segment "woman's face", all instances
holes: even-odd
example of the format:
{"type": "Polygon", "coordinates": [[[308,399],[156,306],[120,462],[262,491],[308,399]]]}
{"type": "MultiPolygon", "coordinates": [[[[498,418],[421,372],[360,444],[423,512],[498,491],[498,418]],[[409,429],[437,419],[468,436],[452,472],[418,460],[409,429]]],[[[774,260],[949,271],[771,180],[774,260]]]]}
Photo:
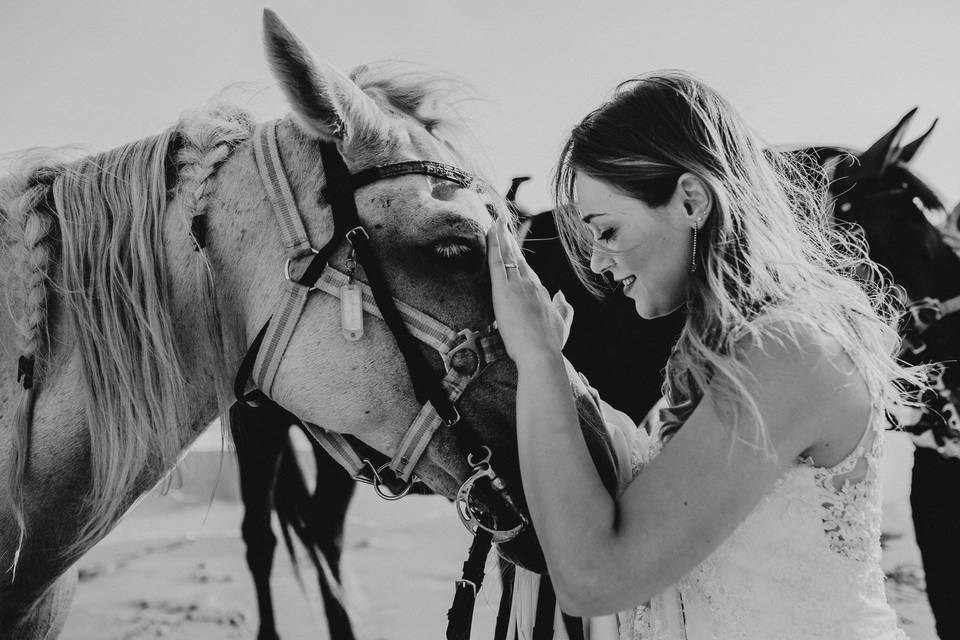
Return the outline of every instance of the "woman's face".
{"type": "Polygon", "coordinates": [[[621,284],[623,294],[634,300],[638,314],[645,319],[660,317],[673,311],[683,303],[692,250],[692,219],[680,182],[669,202],[660,207],[652,207],[624,193],[608,183],[578,171],[575,181],[576,195],[582,221],[590,227],[594,240],[590,269],[597,273],[609,272],[614,280],[621,284]]]}

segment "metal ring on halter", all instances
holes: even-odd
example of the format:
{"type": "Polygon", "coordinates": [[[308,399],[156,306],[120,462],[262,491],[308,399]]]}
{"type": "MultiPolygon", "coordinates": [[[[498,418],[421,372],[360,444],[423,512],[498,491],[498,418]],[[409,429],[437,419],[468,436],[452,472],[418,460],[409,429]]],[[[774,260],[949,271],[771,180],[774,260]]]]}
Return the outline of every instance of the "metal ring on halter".
{"type": "Polygon", "coordinates": [[[466,350],[472,351],[475,357],[476,368],[470,375],[471,378],[479,372],[480,368],[480,350],[478,342],[483,333],[469,329],[462,329],[457,333],[463,339],[446,352],[441,354],[446,371],[449,373],[453,367],[453,357],[459,352],[466,350]]]}
{"type": "Polygon", "coordinates": [[[476,481],[483,477],[495,477],[491,469],[485,468],[477,471],[462,485],[458,492],[455,502],[457,513],[467,530],[474,534],[481,528],[491,534],[493,542],[499,544],[507,542],[513,539],[523,530],[527,523],[524,518],[517,526],[509,529],[501,530],[486,526],[473,514],[469,501],[471,490],[476,481]]]}
{"type": "Polygon", "coordinates": [[[523,530],[527,523],[522,514],[518,513],[521,523],[510,529],[502,530],[494,529],[483,524],[473,513],[470,504],[470,492],[477,481],[485,477],[490,479],[492,483],[499,480],[489,465],[492,454],[488,447],[484,446],[482,448],[485,452],[481,460],[475,462],[473,453],[468,454],[467,461],[476,470],[463,484],[458,491],[455,501],[457,513],[465,527],[474,535],[479,528],[491,534],[493,542],[498,544],[510,541],[514,538],[523,530]]]}
{"type": "Polygon", "coordinates": [[[372,485],[378,496],[387,501],[396,501],[406,496],[412,488],[415,480],[412,478],[404,484],[403,488],[399,493],[387,492],[381,488],[387,486],[381,475],[382,470],[389,466],[389,462],[376,468],[370,460],[365,458],[362,461],[371,471],[373,478],[369,479],[363,476],[359,475],[354,476],[354,480],[366,484],[372,485]]]}
{"type": "MultiPolygon", "coordinates": [[[[290,273],[290,267],[293,261],[293,258],[288,258],[285,263],[284,268],[284,273],[286,280],[293,283],[300,284],[300,283],[293,279],[290,273]]],[[[318,250],[311,247],[310,250],[314,256],[320,252],[318,250]]],[[[318,289],[316,285],[309,286],[309,291],[314,291],[318,289]]]]}

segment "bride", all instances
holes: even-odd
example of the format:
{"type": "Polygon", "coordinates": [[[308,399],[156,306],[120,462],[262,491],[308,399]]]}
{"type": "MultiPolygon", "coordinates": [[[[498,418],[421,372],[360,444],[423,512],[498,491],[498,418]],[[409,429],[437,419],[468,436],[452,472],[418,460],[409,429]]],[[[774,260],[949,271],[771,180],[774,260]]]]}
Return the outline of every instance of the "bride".
{"type": "Polygon", "coordinates": [[[574,263],[614,280],[644,318],[656,318],[686,304],[688,318],[665,369],[663,409],[654,432],[636,431],[633,477],[615,500],[605,492],[580,435],[561,356],[566,308],[556,309],[511,235],[500,224],[487,235],[496,316],[507,350],[518,367],[517,424],[523,484],[562,611],[587,618],[619,612],[620,637],[629,640],[904,639],[885,597],[880,562],[880,448],[889,410],[911,401],[902,389],[922,386],[923,372],[897,364],[896,302],[857,236],[831,229],[820,194],[784,156],[768,155],[730,105],[705,84],[679,72],[664,72],[629,81],[573,130],[561,155],[555,183],[561,236],[574,263]]]}

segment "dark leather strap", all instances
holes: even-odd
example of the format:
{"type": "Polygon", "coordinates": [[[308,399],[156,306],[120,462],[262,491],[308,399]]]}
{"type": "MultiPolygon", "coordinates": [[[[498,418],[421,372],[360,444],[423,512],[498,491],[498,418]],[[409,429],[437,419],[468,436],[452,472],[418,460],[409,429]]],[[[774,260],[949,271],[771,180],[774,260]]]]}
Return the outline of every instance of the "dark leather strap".
{"type": "Polygon", "coordinates": [[[501,560],[501,580],[502,588],[495,629],[494,640],[507,640],[507,634],[508,630],[513,597],[515,574],[515,566],[511,564],[504,565],[501,560]]]}
{"type": "MultiPolygon", "coordinates": [[[[346,234],[356,253],[357,260],[362,266],[380,312],[391,331],[406,362],[418,401],[423,402],[429,400],[442,418],[450,425],[458,420],[457,411],[433,373],[417,342],[409,333],[386,285],[386,281],[379,259],[369,246],[369,237],[360,222],[353,189],[331,188],[322,192],[333,209],[335,223],[348,230],[346,234]]],[[[321,148],[321,154],[328,185],[350,184],[352,179],[348,168],[334,145],[325,143],[321,148]]],[[[396,175],[415,172],[411,171],[399,171],[396,175]]]]}
{"type": "Polygon", "coordinates": [[[561,611],[561,615],[565,630],[566,630],[569,640],[584,640],[583,618],[571,616],[561,611]]]}
{"type": "Polygon", "coordinates": [[[271,317],[262,327],[246,352],[234,380],[234,392],[236,401],[241,404],[253,408],[264,406],[271,400],[259,389],[254,389],[248,392],[246,390],[247,383],[251,375],[260,348],[270,323],[271,317]]]}
{"type": "MultiPolygon", "coordinates": [[[[464,189],[479,186],[480,182],[475,176],[451,166],[429,161],[408,161],[382,166],[372,167],[351,175],[347,169],[345,176],[335,181],[328,178],[327,185],[321,193],[328,202],[335,198],[341,198],[347,195],[351,196],[358,189],[378,181],[403,175],[416,174],[433,176],[457,184],[464,189]]],[[[328,166],[324,157],[325,167],[328,166]]]]}
{"type": "Polygon", "coordinates": [[[552,583],[548,575],[542,575],[540,579],[534,625],[532,632],[532,640],[553,640],[554,630],[553,622],[556,605],[556,598],[552,583]]]}
{"type": "Polygon", "coordinates": [[[446,633],[447,640],[469,640],[472,628],[472,619],[476,596],[482,585],[484,577],[484,566],[492,544],[492,536],[488,531],[480,530],[475,534],[468,556],[462,567],[462,578],[457,581],[454,599],[451,607],[448,611],[448,625],[446,633]]]}

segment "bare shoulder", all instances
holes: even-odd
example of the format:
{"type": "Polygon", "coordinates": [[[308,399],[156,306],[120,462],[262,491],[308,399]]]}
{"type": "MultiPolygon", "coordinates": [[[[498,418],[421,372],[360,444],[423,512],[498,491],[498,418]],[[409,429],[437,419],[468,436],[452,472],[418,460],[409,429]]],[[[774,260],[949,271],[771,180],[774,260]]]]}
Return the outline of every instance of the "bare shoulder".
{"type": "Polygon", "coordinates": [[[830,464],[841,459],[855,448],[869,421],[872,403],[865,379],[838,340],[822,331],[801,325],[772,322],[765,326],[759,339],[751,339],[743,343],[742,358],[752,377],[750,385],[763,415],[769,417],[766,427],[775,444],[787,442],[787,448],[813,457],[818,464],[830,464]]]}

